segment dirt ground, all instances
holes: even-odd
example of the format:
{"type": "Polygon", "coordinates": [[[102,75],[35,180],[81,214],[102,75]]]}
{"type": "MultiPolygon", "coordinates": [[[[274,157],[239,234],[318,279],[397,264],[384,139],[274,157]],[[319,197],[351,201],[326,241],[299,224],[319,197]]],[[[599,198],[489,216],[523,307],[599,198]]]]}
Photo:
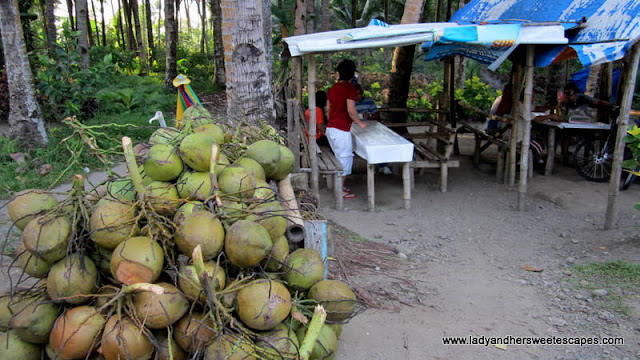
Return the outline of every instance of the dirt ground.
{"type": "MultiPolygon", "coordinates": [[[[460,168],[450,169],[447,193],[438,192],[438,171],[431,171],[416,177],[410,210],[402,210],[402,181],[400,176],[376,175],[376,212],[367,211],[366,175],[361,161],[356,163],[356,174],[349,179],[349,186],[357,195],[357,199],[345,200],[345,211],[334,211],[330,192],[323,188],[320,212],[328,219],[372,241],[393,246],[399,263],[405,266],[388,270],[374,263],[360,274],[349,278],[351,285],[381,286],[385,292],[404,300],[387,309],[367,309],[345,325],[336,360],[407,359],[640,359],[639,330],[640,294],[620,289],[607,289],[608,295],[603,297],[578,285],[572,265],[618,260],[637,263],[640,258],[639,212],[632,207],[640,200],[640,183],[621,193],[619,225],[617,230],[602,230],[609,184],[584,181],[571,167],[556,167],[557,174],[547,177],[536,173],[530,182],[526,212],[516,211],[517,189],[495,182],[495,164],[485,163],[475,170],[468,156],[462,156],[460,168]],[[518,337],[543,336],[624,337],[625,346],[562,346],[552,345],[495,347],[491,346],[444,346],[442,340],[443,336],[477,336],[518,337]],[[620,294],[633,311],[627,316],[608,307],[604,298],[620,294]],[[540,272],[525,271],[523,265],[544,270],[540,272]]],[[[333,241],[343,241],[334,232],[333,241]]]]}
{"type": "MultiPolygon", "coordinates": [[[[483,163],[479,169],[474,169],[469,158],[470,146],[464,147],[460,167],[449,170],[448,193],[439,193],[437,170],[416,176],[410,210],[402,210],[402,183],[399,175],[376,175],[376,212],[366,211],[366,177],[362,161],[356,161],[356,174],[349,179],[349,186],[357,195],[357,199],[345,200],[345,211],[334,211],[331,193],[323,187],[319,214],[347,230],[359,234],[357,252],[362,254],[360,265],[344,279],[358,289],[369,289],[370,300],[390,299],[360,313],[345,326],[340,342],[337,360],[413,359],[640,359],[640,315],[639,294],[620,288],[606,289],[610,295],[598,295],[577,285],[572,265],[621,259],[637,263],[640,258],[639,212],[632,207],[640,198],[640,182],[621,194],[619,227],[615,230],[603,231],[608,185],[584,181],[571,167],[557,167],[557,174],[547,177],[536,174],[530,182],[527,212],[516,212],[517,189],[495,182],[493,163],[483,163]],[[503,349],[493,346],[444,346],[442,336],[545,336],[624,337],[625,346],[508,346],[503,349]],[[632,310],[629,317],[607,307],[602,300],[614,295],[624,298],[632,310]],[[540,272],[525,271],[523,265],[544,270],[540,272]],[[375,251],[384,256],[366,256],[375,251]]],[[[346,232],[335,227],[331,241],[344,241],[346,232]]],[[[0,223],[8,224],[4,208],[0,212],[0,223]]],[[[0,287],[5,289],[9,285],[4,274],[0,287]]]]}

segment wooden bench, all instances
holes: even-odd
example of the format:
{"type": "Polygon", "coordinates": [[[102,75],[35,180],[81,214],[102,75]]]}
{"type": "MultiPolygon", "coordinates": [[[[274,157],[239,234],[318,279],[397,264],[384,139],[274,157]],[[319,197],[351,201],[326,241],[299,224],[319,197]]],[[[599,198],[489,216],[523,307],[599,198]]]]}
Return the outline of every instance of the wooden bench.
{"type": "MultiPolygon", "coordinates": [[[[320,151],[317,155],[318,174],[326,178],[327,184],[327,188],[333,190],[336,210],[342,210],[343,206],[342,177],[343,169],[341,164],[335,157],[332,151],[329,147],[319,147],[320,151]]],[[[309,141],[306,135],[307,123],[304,114],[304,109],[298,105],[297,117],[294,115],[295,120],[294,129],[299,129],[296,134],[300,142],[299,162],[300,166],[299,171],[304,172],[311,172],[311,162],[309,156],[309,141]]]]}
{"type": "MultiPolygon", "coordinates": [[[[440,168],[440,192],[447,192],[448,176],[448,169],[454,167],[459,167],[459,161],[455,160],[450,160],[454,143],[455,135],[455,131],[438,120],[424,118],[424,121],[417,122],[397,123],[386,122],[385,125],[390,128],[404,128],[408,131],[403,136],[414,143],[414,161],[410,162],[410,167],[421,169],[421,173],[424,168],[440,168]]],[[[437,113],[442,111],[437,110],[423,109],[380,109],[384,112],[398,112],[437,113]]],[[[414,187],[414,172],[410,170],[411,183],[411,187],[414,187]]]]}

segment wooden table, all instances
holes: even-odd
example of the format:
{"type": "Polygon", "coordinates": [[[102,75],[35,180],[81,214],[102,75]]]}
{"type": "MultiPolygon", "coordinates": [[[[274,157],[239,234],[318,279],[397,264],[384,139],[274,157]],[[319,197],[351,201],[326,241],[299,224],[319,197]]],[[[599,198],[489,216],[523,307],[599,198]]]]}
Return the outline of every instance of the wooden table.
{"type": "Polygon", "coordinates": [[[375,209],[375,185],[374,181],[375,169],[375,164],[386,163],[402,163],[403,195],[403,205],[404,209],[409,209],[411,196],[410,164],[413,159],[414,144],[407,140],[379,122],[375,121],[367,121],[367,127],[363,129],[356,124],[352,124],[351,132],[354,144],[353,148],[356,154],[367,161],[367,178],[368,200],[368,207],[371,212],[375,209]]]}
{"type": "Polygon", "coordinates": [[[547,153],[547,159],[545,167],[545,175],[552,175],[554,165],[556,142],[555,144],[556,134],[556,130],[564,131],[568,130],[575,131],[585,131],[589,132],[600,131],[609,131],[611,127],[609,124],[599,123],[600,122],[587,123],[579,122],[581,123],[561,122],[549,120],[543,121],[534,121],[535,123],[547,127],[548,132],[547,153]]]}

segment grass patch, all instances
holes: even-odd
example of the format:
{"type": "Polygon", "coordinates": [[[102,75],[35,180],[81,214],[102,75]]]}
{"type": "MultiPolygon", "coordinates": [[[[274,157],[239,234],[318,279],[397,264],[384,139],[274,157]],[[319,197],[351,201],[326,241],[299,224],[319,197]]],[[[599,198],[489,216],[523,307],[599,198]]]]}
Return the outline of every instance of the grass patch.
{"type": "Polygon", "coordinates": [[[640,264],[630,263],[620,260],[602,263],[593,263],[585,265],[574,265],[573,270],[577,279],[578,287],[589,290],[600,289],[606,289],[609,293],[605,296],[599,298],[599,302],[605,308],[630,316],[633,310],[627,304],[633,295],[637,295],[640,290],[640,264]],[[586,284],[580,284],[579,280],[588,280],[586,284]]]}
{"type": "Polygon", "coordinates": [[[370,241],[370,240],[363,236],[347,229],[332,222],[330,224],[331,231],[340,236],[348,240],[360,243],[366,243],[370,241]]]}

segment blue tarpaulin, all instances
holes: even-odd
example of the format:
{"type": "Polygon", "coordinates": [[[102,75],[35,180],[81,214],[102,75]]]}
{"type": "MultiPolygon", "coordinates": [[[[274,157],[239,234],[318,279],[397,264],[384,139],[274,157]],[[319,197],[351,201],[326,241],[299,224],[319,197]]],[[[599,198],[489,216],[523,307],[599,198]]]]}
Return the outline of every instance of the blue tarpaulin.
{"type": "Polygon", "coordinates": [[[523,0],[473,0],[454,14],[451,21],[463,24],[490,22],[505,23],[533,23],[558,22],[566,24],[566,36],[569,40],[568,46],[557,46],[536,52],[536,66],[542,67],[576,55],[585,67],[621,59],[635,41],[640,38],[640,0],[523,0]],[[576,23],[582,23],[576,28],[576,23]]]}

